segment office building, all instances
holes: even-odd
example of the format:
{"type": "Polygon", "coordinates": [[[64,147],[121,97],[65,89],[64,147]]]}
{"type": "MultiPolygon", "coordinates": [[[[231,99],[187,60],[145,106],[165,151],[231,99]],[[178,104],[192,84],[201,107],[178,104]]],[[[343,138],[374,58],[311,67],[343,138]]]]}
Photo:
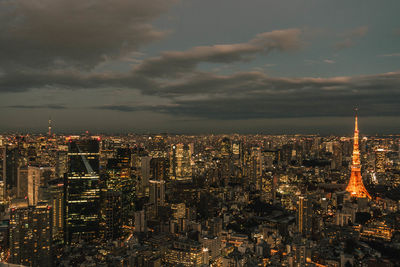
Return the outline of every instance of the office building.
{"type": "Polygon", "coordinates": [[[99,230],[100,197],[99,178],[99,140],[95,138],[78,139],[69,139],[68,162],[68,172],[66,176],[65,187],[65,204],[66,208],[65,237],[67,244],[81,239],[91,239],[97,237],[99,230]]]}
{"type": "Polygon", "coordinates": [[[10,235],[9,239],[10,245],[10,262],[12,263],[30,266],[51,266],[52,230],[52,208],[45,203],[40,203],[36,206],[28,206],[28,203],[25,199],[21,200],[16,199],[11,205],[10,212],[10,235]]]}

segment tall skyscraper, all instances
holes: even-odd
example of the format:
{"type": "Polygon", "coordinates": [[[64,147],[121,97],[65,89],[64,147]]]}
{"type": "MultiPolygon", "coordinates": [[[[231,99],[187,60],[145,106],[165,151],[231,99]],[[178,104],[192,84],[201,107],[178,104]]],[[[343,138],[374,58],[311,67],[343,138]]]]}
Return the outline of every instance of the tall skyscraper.
{"type": "Polygon", "coordinates": [[[331,165],[332,169],[340,169],[342,166],[342,150],[340,142],[334,142],[332,145],[332,153],[333,155],[331,165]]]}
{"type": "Polygon", "coordinates": [[[135,232],[146,232],[147,230],[147,226],[146,222],[145,211],[143,210],[139,211],[137,211],[134,213],[135,223],[135,232]]]}
{"type": "Polygon", "coordinates": [[[36,205],[39,199],[39,190],[41,179],[41,170],[39,167],[33,166],[28,166],[28,182],[27,186],[28,196],[28,201],[29,205],[36,205]]]}
{"type": "Polygon", "coordinates": [[[18,193],[19,197],[27,197],[29,205],[36,205],[40,201],[44,199],[45,186],[46,186],[48,182],[52,179],[55,173],[55,169],[52,167],[29,166],[24,168],[20,166],[18,173],[18,193]]]}
{"type": "Polygon", "coordinates": [[[17,197],[20,198],[26,198],[28,195],[28,166],[20,166],[18,169],[18,173],[17,175],[18,179],[17,197]]]}
{"type": "Polygon", "coordinates": [[[73,242],[75,238],[93,238],[97,236],[99,228],[100,191],[99,184],[99,140],[96,138],[87,138],[83,139],[69,140],[68,161],[68,172],[66,176],[65,187],[65,202],[66,210],[65,215],[66,219],[65,228],[65,238],[67,243],[73,242]]]}
{"type": "Polygon", "coordinates": [[[310,203],[308,198],[303,196],[300,196],[298,201],[297,214],[297,229],[299,233],[303,235],[307,234],[309,226],[310,220],[310,215],[309,217],[310,209],[310,203]]]}
{"type": "Polygon", "coordinates": [[[375,151],[375,171],[379,173],[384,173],[385,171],[385,155],[386,151],[385,150],[381,148],[377,148],[375,151]]]}
{"type": "Polygon", "coordinates": [[[143,156],[142,158],[141,156],[140,173],[140,177],[138,191],[138,196],[142,197],[147,196],[148,196],[149,192],[149,188],[150,170],[150,165],[151,157],[147,156],[143,156]]]}
{"type": "Polygon", "coordinates": [[[165,201],[165,181],[161,180],[150,180],[150,203],[154,204],[156,206],[163,206],[165,201]]]}
{"type": "Polygon", "coordinates": [[[260,190],[262,186],[262,182],[263,166],[263,160],[262,156],[261,149],[260,147],[252,147],[251,152],[251,157],[250,164],[251,162],[250,171],[250,177],[257,190],[260,190]]]}
{"type": "Polygon", "coordinates": [[[105,189],[102,193],[101,221],[102,231],[102,237],[106,240],[114,240],[120,237],[122,232],[122,225],[121,192],[117,191],[109,190],[105,189]]]}
{"type": "Polygon", "coordinates": [[[163,157],[158,157],[160,158],[152,158],[150,162],[150,167],[151,175],[152,179],[157,180],[166,180],[167,174],[167,159],[163,157]]]}
{"type": "Polygon", "coordinates": [[[191,180],[192,176],[191,157],[191,149],[190,145],[185,145],[181,143],[180,144],[172,145],[171,149],[170,158],[170,179],[175,180],[191,180]]]}
{"type": "Polygon", "coordinates": [[[131,171],[131,150],[128,148],[118,148],[117,151],[116,158],[108,159],[106,169],[106,188],[108,191],[112,191],[120,193],[121,202],[120,209],[121,207],[122,224],[127,225],[133,225],[134,207],[134,202],[136,191],[137,186],[135,177],[131,171]]]}
{"type": "MultiPolygon", "coordinates": [[[[0,181],[4,182],[3,183],[4,185],[6,178],[6,148],[4,146],[0,146],[0,181]]],[[[4,195],[4,192],[3,193],[4,195]]]]}
{"type": "Polygon", "coordinates": [[[52,223],[53,231],[52,229],[53,238],[53,242],[59,244],[63,243],[64,239],[64,215],[65,211],[64,194],[64,178],[57,178],[52,180],[48,182],[49,199],[53,209],[52,218],[52,223]]]}
{"type": "Polygon", "coordinates": [[[6,191],[7,189],[12,196],[12,189],[16,189],[17,185],[18,175],[18,168],[20,165],[20,152],[18,148],[19,147],[8,147],[6,148],[6,152],[5,177],[5,181],[6,191]]]}
{"type": "Polygon", "coordinates": [[[20,264],[28,266],[51,266],[52,228],[51,220],[52,212],[51,207],[46,204],[39,204],[36,206],[28,206],[27,200],[23,199],[24,200],[15,200],[15,202],[11,204],[10,213],[10,263],[20,264]]]}
{"type": "Polygon", "coordinates": [[[359,148],[359,141],[358,120],[357,115],[356,113],[355,120],[354,140],[353,147],[353,154],[350,179],[347,188],[346,186],[346,191],[350,192],[350,193],[352,197],[363,198],[371,198],[370,194],[367,191],[363,183],[361,173],[360,153],[359,148]]]}

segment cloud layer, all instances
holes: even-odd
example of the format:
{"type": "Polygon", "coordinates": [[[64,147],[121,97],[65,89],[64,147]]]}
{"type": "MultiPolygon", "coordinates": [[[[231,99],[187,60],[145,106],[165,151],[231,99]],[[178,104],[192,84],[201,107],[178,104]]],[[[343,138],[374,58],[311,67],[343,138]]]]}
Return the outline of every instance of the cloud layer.
{"type": "Polygon", "coordinates": [[[162,106],[131,106],[123,105],[103,106],[98,108],[119,111],[130,112],[140,110],[147,110],[176,115],[198,117],[212,119],[241,119],[264,118],[347,116],[352,115],[352,109],[355,105],[359,106],[363,116],[398,116],[400,109],[398,102],[400,95],[400,72],[351,77],[317,78],[281,78],[271,77],[259,72],[245,72],[224,76],[209,74],[200,74],[188,81],[177,84],[172,84],[160,89],[158,93],[165,96],[164,91],[173,101],[174,105],[162,106]]]}
{"type": "Polygon", "coordinates": [[[128,55],[142,45],[161,38],[165,33],[154,28],[150,23],[167,9],[173,1],[169,0],[90,0],[86,1],[72,0],[36,0],[32,1],[18,0],[1,0],[0,5],[0,68],[7,69],[60,67],[71,66],[86,68],[91,68],[99,63],[109,59],[117,59],[128,55]]]}
{"type": "Polygon", "coordinates": [[[343,40],[340,41],[335,44],[335,49],[338,50],[339,50],[351,47],[355,45],[356,40],[366,35],[368,31],[368,27],[366,26],[362,26],[349,31],[343,34],[342,35],[343,40]]]}
{"type": "Polygon", "coordinates": [[[247,61],[253,59],[256,54],[262,53],[266,54],[273,50],[288,51],[298,49],[302,44],[300,37],[302,31],[298,29],[288,29],[286,30],[278,30],[270,32],[266,32],[259,34],[254,38],[246,43],[226,44],[207,46],[200,46],[192,48],[186,51],[173,51],[163,52],[161,56],[148,59],[134,69],[135,73],[152,77],[175,77],[185,73],[193,71],[199,63],[205,62],[210,63],[230,63],[240,61],[247,61]]]}
{"type": "MultiPolygon", "coordinates": [[[[161,104],[148,103],[132,104],[125,99],[104,105],[92,105],[85,108],[125,112],[150,111],[170,115],[221,120],[329,116],[351,116],[353,106],[358,105],[365,116],[397,116],[400,111],[397,101],[400,97],[400,71],[373,75],[323,78],[305,77],[273,77],[258,71],[240,71],[224,75],[198,70],[201,63],[228,64],[248,61],[275,51],[280,52],[296,51],[303,46],[302,33],[300,29],[277,30],[258,34],[247,42],[193,47],[184,51],[166,51],[157,56],[142,60],[128,73],[105,72],[99,73],[88,70],[105,60],[123,57],[134,51],[140,46],[161,37],[165,33],[155,30],[149,23],[169,6],[170,1],[159,0],[143,1],[113,0],[113,6],[109,0],[100,0],[87,2],[52,0],[24,1],[0,2],[6,9],[0,16],[3,23],[0,38],[0,57],[5,58],[0,64],[0,69],[9,63],[7,71],[0,72],[0,93],[11,92],[24,92],[34,89],[47,88],[72,90],[106,88],[139,91],[142,95],[153,96],[166,100],[161,104]],[[3,20],[14,12],[19,16],[9,21],[3,20]],[[66,33],[56,38],[58,32],[66,33]]],[[[360,27],[343,35],[344,41],[337,44],[337,50],[353,45],[355,39],[367,34],[368,27],[360,27]]],[[[68,105],[44,104],[46,105],[13,105],[7,107],[17,109],[67,109],[68,105]]],[[[323,62],[334,64],[333,60],[328,59],[323,62]]]]}

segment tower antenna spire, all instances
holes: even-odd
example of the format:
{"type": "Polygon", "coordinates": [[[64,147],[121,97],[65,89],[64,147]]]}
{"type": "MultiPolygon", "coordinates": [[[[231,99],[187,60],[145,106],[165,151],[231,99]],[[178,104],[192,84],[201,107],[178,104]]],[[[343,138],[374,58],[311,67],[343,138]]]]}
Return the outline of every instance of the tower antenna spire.
{"type": "Polygon", "coordinates": [[[360,160],[359,141],[358,120],[357,113],[358,109],[357,107],[354,109],[356,113],[355,116],[355,124],[353,144],[353,153],[351,170],[351,174],[349,182],[346,188],[346,191],[350,192],[352,197],[362,198],[366,197],[372,199],[370,195],[367,191],[363,183],[361,173],[361,164],[360,160]]]}
{"type": "Polygon", "coordinates": [[[354,107],[355,117],[355,133],[356,131],[358,136],[358,107],[356,106],[354,107]]]}
{"type": "Polygon", "coordinates": [[[49,117],[48,124],[48,134],[50,137],[52,133],[51,132],[52,128],[51,123],[51,117],[49,117]]]}

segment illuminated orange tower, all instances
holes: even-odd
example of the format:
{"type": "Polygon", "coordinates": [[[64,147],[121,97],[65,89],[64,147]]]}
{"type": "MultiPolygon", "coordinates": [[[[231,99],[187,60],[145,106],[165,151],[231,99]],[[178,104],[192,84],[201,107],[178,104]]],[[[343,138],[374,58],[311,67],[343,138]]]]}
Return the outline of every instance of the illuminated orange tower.
{"type": "Polygon", "coordinates": [[[363,198],[368,197],[370,200],[371,198],[370,194],[367,191],[362,181],[361,170],[360,157],[359,144],[359,140],[358,121],[357,114],[356,112],[355,121],[354,140],[353,149],[353,153],[350,180],[347,187],[346,186],[346,191],[350,192],[350,193],[352,197],[363,198]]]}

